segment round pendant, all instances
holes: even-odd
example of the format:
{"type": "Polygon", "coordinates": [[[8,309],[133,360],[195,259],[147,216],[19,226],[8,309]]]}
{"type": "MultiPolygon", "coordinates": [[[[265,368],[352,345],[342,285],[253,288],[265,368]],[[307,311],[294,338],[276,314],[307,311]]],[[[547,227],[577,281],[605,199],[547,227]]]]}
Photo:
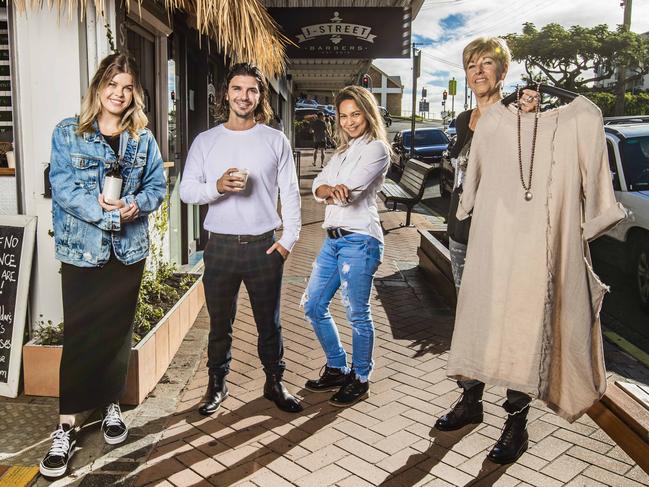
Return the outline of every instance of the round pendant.
{"type": "Polygon", "coordinates": [[[524,197],[526,201],[531,201],[533,196],[531,191],[526,191],[524,197]]]}

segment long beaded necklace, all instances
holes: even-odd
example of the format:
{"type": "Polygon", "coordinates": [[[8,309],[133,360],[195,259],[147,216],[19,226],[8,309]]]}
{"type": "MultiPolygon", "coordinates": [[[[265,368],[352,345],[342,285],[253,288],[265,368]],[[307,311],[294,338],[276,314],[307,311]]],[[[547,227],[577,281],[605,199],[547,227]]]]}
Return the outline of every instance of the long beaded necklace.
{"type": "MultiPolygon", "coordinates": [[[[531,189],[533,173],[533,168],[538,127],[538,123],[540,112],[540,100],[537,101],[535,112],[535,116],[530,163],[529,174],[527,184],[524,180],[522,158],[521,133],[521,114],[520,95],[521,91],[517,85],[516,91],[517,97],[517,124],[518,146],[518,155],[520,180],[524,190],[525,190],[524,199],[528,201],[532,200],[533,196],[531,189]]],[[[537,93],[539,93],[540,85],[537,85],[537,93]]]]}

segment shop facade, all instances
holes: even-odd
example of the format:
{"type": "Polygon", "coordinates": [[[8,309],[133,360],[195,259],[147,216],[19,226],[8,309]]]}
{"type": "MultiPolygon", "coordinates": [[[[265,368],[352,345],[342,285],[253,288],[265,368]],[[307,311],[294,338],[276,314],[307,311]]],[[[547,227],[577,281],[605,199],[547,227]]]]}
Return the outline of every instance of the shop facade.
{"type": "MultiPolygon", "coordinates": [[[[83,20],[77,11],[72,13],[45,8],[19,12],[13,4],[0,3],[0,214],[12,215],[19,214],[38,217],[35,255],[31,280],[28,322],[32,329],[49,320],[55,323],[62,321],[59,263],[54,257],[54,242],[52,237],[51,206],[46,172],[50,157],[51,133],[61,119],[78,114],[81,100],[100,61],[115,48],[134,57],[138,64],[145,95],[145,110],[163,157],[169,190],[167,206],[169,229],[162,243],[165,257],[180,266],[192,264],[199,260],[207,237],[201,227],[207,208],[184,204],[179,200],[178,189],[184,162],[193,139],[201,132],[217,124],[216,111],[219,90],[229,61],[211,38],[198,32],[194,15],[176,11],[169,13],[162,2],[147,0],[127,11],[121,1],[105,0],[103,13],[98,13],[89,2],[83,20]],[[3,167],[7,152],[13,152],[15,169],[3,167]]],[[[290,137],[293,99],[291,81],[282,77],[271,79],[272,105],[290,137]]]]}

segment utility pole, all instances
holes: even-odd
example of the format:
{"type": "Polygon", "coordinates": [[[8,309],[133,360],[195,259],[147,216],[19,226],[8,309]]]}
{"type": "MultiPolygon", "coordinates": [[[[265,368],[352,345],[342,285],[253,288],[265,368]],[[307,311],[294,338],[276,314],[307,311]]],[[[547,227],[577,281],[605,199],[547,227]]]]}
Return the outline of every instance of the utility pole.
{"type": "Polygon", "coordinates": [[[416,113],[417,89],[417,79],[420,75],[421,61],[421,51],[417,51],[416,47],[417,43],[412,43],[413,61],[412,78],[413,76],[412,85],[412,107],[411,126],[410,157],[414,157],[415,153],[414,149],[415,147],[416,113]]]}
{"type": "MultiPolygon", "coordinates": [[[[625,83],[623,82],[626,77],[626,65],[621,63],[618,67],[618,80],[616,92],[616,100],[614,112],[615,116],[620,116],[624,114],[625,104],[625,83]]],[[[620,5],[624,7],[624,19],[623,28],[626,32],[630,30],[631,24],[632,0],[621,0],[620,5]]]]}

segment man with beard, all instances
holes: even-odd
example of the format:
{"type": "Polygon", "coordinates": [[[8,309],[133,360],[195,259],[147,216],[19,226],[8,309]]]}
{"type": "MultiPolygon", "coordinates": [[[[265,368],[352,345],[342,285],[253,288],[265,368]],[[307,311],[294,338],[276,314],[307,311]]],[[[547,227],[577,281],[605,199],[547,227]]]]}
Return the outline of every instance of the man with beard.
{"type": "Polygon", "coordinates": [[[268,84],[258,68],[246,63],[232,66],[224,83],[220,109],[224,123],[198,135],[190,148],[180,187],[180,197],[187,204],[209,204],[209,209],[203,226],[211,234],[204,252],[205,272],[203,277],[210,320],[208,355],[209,381],[205,401],[198,410],[202,415],[214,414],[228,394],[225,377],[229,371],[231,359],[232,327],[235,318],[238,293],[242,282],[246,285],[258,333],[258,353],[266,374],[264,396],[284,411],[299,412],[302,408],[298,400],[289,393],[281,381],[285,368],[280,319],[280,300],[283,265],[298,237],[301,225],[299,188],[290,145],[284,134],[266,125],[272,115],[268,99],[268,84]],[[278,191],[281,198],[281,220],[277,210],[278,191]],[[275,240],[275,232],[283,224],[281,239],[275,240]]]}

